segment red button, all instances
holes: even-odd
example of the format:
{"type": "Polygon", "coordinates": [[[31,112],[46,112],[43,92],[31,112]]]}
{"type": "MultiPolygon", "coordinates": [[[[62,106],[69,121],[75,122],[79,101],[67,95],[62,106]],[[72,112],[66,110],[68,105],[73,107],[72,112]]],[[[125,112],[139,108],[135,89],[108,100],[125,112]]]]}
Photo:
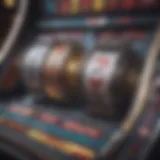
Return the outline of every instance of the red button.
{"type": "Polygon", "coordinates": [[[63,127],[68,130],[76,132],[82,134],[95,138],[99,138],[101,135],[101,131],[88,127],[83,125],[76,122],[69,121],[65,121],[67,122],[64,122],[64,126],[63,127]]]}
{"type": "Polygon", "coordinates": [[[44,122],[52,124],[56,124],[60,122],[60,119],[56,116],[46,113],[44,113],[40,115],[40,119],[44,122]]]}

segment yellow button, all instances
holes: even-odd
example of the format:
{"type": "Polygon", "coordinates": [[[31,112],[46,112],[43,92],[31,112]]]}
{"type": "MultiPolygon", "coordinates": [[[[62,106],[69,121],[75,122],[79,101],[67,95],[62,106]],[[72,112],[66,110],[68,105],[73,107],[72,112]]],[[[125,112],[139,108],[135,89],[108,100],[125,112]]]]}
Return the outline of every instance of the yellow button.
{"type": "Polygon", "coordinates": [[[75,143],[71,143],[67,142],[69,143],[64,144],[64,148],[66,152],[72,155],[73,154],[82,155],[80,156],[86,157],[90,159],[93,159],[95,155],[95,154],[91,149],[80,146],[82,145],[73,144],[75,143]]]}
{"type": "Polygon", "coordinates": [[[37,130],[29,130],[28,133],[27,133],[29,137],[35,139],[33,140],[44,142],[46,138],[44,134],[43,134],[37,130]]]}
{"type": "Polygon", "coordinates": [[[50,147],[54,148],[52,149],[57,149],[64,153],[68,154],[69,155],[73,155],[77,156],[79,155],[85,157],[89,159],[93,159],[95,157],[95,153],[90,149],[77,144],[75,144],[71,142],[66,141],[53,137],[49,136],[46,134],[40,131],[36,130],[31,130],[27,132],[27,135],[34,140],[42,143],[49,146],[50,147]]]}

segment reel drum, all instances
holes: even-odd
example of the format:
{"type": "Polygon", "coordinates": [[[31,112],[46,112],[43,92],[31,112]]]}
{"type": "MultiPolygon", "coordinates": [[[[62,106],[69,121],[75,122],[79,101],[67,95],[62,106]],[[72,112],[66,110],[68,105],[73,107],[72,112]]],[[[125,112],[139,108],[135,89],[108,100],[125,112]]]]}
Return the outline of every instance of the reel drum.
{"type": "Polygon", "coordinates": [[[43,74],[42,72],[45,59],[50,50],[51,44],[51,42],[50,41],[46,41],[49,43],[47,43],[42,40],[36,40],[33,44],[28,46],[28,48],[24,53],[21,59],[21,64],[20,69],[21,67],[21,72],[22,80],[27,89],[34,93],[39,95],[40,94],[38,93],[43,94],[43,74]]]}
{"type": "Polygon", "coordinates": [[[83,78],[83,83],[88,102],[87,107],[90,113],[97,116],[106,117],[119,117],[124,114],[134,92],[137,83],[138,77],[140,70],[140,64],[141,64],[137,55],[132,49],[124,47],[108,46],[107,45],[104,47],[97,48],[85,63],[84,67],[83,78]]]}
{"type": "Polygon", "coordinates": [[[79,71],[77,66],[80,56],[82,53],[81,49],[75,44],[67,44],[63,43],[61,44],[57,44],[53,46],[53,49],[51,53],[50,53],[45,61],[43,73],[44,75],[44,88],[46,95],[51,98],[57,100],[57,101],[68,102],[72,99],[73,100],[74,91],[77,89],[74,85],[78,85],[76,81],[77,81],[77,75],[79,71]],[[79,59],[76,62],[75,57],[79,59]],[[73,64],[75,61],[75,66],[73,66],[73,64]],[[72,64],[72,68],[71,66],[72,64]]]}

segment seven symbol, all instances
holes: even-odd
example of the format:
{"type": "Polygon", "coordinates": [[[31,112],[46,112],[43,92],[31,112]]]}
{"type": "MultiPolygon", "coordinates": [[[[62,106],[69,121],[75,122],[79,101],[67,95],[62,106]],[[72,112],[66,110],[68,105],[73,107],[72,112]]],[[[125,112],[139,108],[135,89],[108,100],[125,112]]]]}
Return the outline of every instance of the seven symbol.
{"type": "Polygon", "coordinates": [[[92,74],[90,79],[89,77],[89,84],[91,85],[92,89],[101,90],[101,88],[104,83],[104,77],[105,79],[104,74],[105,76],[104,71],[104,69],[108,66],[109,62],[109,59],[107,58],[102,57],[98,57],[97,59],[96,57],[96,63],[98,63],[98,66],[97,67],[93,69],[92,74]]]}
{"type": "Polygon", "coordinates": [[[96,60],[100,66],[106,67],[109,63],[109,59],[108,58],[100,57],[96,59],[96,60]]]}

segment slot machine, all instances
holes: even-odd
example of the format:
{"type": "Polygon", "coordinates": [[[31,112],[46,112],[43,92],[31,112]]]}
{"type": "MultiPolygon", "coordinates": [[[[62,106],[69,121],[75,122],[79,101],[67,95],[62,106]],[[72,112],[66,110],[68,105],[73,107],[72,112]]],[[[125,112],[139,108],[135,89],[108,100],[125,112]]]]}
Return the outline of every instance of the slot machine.
{"type": "Polygon", "coordinates": [[[159,119],[160,121],[159,102],[159,47],[160,39],[159,12],[160,4],[158,0],[142,0],[138,1],[132,0],[19,0],[2,0],[0,4],[0,120],[0,157],[18,160],[26,159],[31,160],[133,160],[154,160],[158,158],[158,153],[160,136],[159,119]]]}

